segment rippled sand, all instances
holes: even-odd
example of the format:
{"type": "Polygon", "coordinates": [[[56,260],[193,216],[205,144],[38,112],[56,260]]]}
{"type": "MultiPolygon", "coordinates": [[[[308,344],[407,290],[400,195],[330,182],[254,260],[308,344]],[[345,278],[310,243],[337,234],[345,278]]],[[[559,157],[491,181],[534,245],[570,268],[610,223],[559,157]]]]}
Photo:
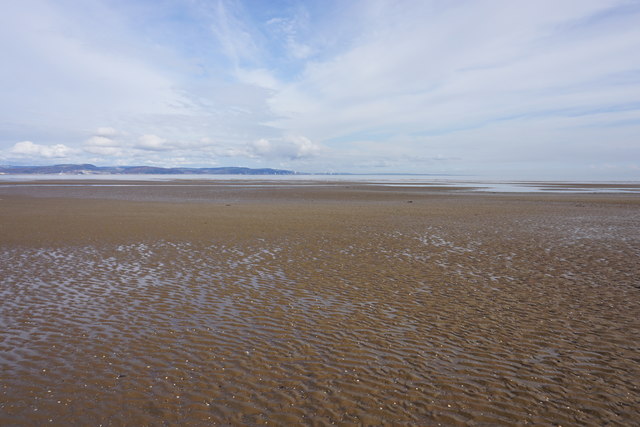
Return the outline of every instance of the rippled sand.
{"type": "Polygon", "coordinates": [[[146,203],[131,201],[143,195],[122,188],[49,194],[42,190],[0,191],[0,425],[259,425],[382,425],[633,425],[640,419],[640,198],[634,195],[484,195],[337,185],[326,187],[230,189],[207,186],[188,190],[154,187],[146,203]]]}

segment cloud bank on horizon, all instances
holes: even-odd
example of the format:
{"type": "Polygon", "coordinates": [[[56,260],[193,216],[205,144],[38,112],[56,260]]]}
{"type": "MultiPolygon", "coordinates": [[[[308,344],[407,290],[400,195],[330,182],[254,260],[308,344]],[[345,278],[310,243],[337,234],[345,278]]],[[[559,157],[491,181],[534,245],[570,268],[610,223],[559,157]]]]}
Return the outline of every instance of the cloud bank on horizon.
{"type": "Polygon", "coordinates": [[[551,178],[640,179],[640,2],[635,0],[493,1],[344,1],[120,0],[26,0],[4,4],[0,24],[0,164],[94,163],[100,165],[217,166],[279,167],[308,172],[392,172],[470,174],[512,177],[551,178]]]}

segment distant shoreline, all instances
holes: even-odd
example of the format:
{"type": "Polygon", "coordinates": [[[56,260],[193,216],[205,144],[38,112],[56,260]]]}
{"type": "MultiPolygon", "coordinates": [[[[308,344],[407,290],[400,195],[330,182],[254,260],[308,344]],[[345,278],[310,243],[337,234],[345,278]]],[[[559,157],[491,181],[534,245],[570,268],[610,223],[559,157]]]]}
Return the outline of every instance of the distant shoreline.
{"type": "Polygon", "coordinates": [[[640,194],[640,182],[624,181],[599,182],[595,181],[546,181],[534,180],[526,181],[467,179],[463,177],[443,177],[407,175],[253,175],[142,175],[0,175],[0,188],[24,191],[35,191],[36,187],[52,189],[57,187],[60,192],[70,187],[95,189],[101,187],[146,187],[158,192],[160,187],[208,187],[212,192],[224,187],[253,188],[263,192],[270,189],[322,187],[338,190],[342,187],[360,188],[369,191],[385,191],[418,193],[433,192],[514,193],[571,193],[588,194],[592,193],[629,194],[640,194]]]}
{"type": "Polygon", "coordinates": [[[204,167],[198,168],[176,167],[171,168],[147,166],[96,166],[92,164],[58,164],[56,165],[32,166],[0,166],[0,174],[59,175],[79,175],[83,176],[106,175],[145,175],[149,174],[160,175],[190,175],[213,174],[256,175],[293,175],[298,174],[294,171],[281,169],[263,168],[233,167],[204,167]]]}

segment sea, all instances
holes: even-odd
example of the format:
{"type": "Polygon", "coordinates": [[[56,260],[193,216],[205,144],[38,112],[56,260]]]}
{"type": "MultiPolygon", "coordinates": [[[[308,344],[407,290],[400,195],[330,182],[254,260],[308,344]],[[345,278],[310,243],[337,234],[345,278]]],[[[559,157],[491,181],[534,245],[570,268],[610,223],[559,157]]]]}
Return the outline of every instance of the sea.
{"type": "Polygon", "coordinates": [[[86,186],[143,186],[145,181],[157,183],[173,181],[179,181],[187,185],[192,181],[212,181],[254,184],[263,184],[267,183],[271,186],[287,186],[312,182],[318,185],[346,182],[380,186],[415,187],[425,188],[434,187],[450,187],[456,191],[511,193],[529,193],[534,192],[557,193],[640,193],[640,181],[636,180],[603,181],[599,180],[548,180],[544,179],[516,180],[459,175],[383,174],[305,174],[283,175],[236,175],[214,174],[180,175],[165,174],[157,175],[153,174],[89,175],[80,174],[40,175],[5,174],[0,176],[0,186],[10,186],[15,183],[41,181],[47,185],[66,186],[75,185],[72,181],[80,181],[77,185],[86,186]],[[61,180],[68,181],[64,183],[52,182],[61,180]],[[122,184],[114,183],[121,180],[122,184]]]}

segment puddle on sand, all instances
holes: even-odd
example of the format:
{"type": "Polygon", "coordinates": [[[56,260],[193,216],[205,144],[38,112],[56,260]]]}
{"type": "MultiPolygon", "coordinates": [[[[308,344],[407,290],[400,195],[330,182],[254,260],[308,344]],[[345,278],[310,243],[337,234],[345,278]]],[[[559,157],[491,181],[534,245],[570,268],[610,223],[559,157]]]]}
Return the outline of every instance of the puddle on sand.
{"type": "Polygon", "coordinates": [[[584,233],[576,233],[574,222],[435,225],[414,223],[392,233],[370,227],[347,236],[327,235],[323,242],[267,239],[241,244],[155,241],[128,245],[46,248],[5,248],[0,251],[0,314],[0,425],[55,425],[248,424],[332,424],[376,425],[386,422],[397,425],[436,424],[628,424],[640,418],[638,350],[640,323],[638,240],[624,224],[583,224],[584,233]]]}

